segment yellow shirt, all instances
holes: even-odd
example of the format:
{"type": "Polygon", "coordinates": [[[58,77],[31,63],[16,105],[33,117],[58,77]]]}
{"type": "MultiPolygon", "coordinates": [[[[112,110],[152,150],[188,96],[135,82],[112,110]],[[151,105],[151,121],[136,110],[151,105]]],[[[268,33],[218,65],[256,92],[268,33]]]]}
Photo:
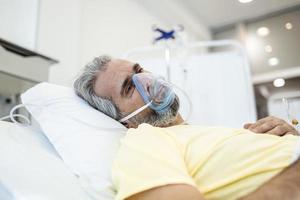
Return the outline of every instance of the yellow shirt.
{"type": "Polygon", "coordinates": [[[264,134],[256,134],[244,129],[239,129],[215,127],[207,127],[187,125],[183,125],[166,128],[159,128],[146,124],[142,124],[136,129],[129,129],[126,136],[122,139],[120,148],[114,162],[112,170],[113,182],[117,193],[116,200],[122,200],[132,195],[152,188],[169,184],[188,184],[197,187],[207,200],[212,199],[232,200],[243,196],[253,191],[265,182],[269,180],[283,169],[290,165],[295,149],[299,137],[291,135],[281,137],[264,134]]]}

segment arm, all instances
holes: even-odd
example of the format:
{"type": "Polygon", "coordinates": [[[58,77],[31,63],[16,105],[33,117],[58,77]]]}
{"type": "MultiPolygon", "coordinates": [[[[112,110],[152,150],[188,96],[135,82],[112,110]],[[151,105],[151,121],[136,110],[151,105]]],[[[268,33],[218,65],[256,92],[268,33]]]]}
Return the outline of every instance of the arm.
{"type": "Polygon", "coordinates": [[[192,186],[183,184],[176,184],[172,185],[168,185],[155,188],[139,193],[128,198],[125,200],[204,200],[204,199],[199,191],[199,190],[192,186]]]}
{"type": "Polygon", "coordinates": [[[300,198],[300,159],[297,159],[299,160],[281,173],[257,189],[257,190],[243,198],[239,199],[242,200],[295,200],[299,200],[300,198]]]}
{"type": "Polygon", "coordinates": [[[244,125],[244,128],[254,132],[257,133],[264,133],[276,135],[281,136],[288,134],[299,135],[299,133],[295,128],[285,121],[281,119],[271,116],[261,119],[254,123],[248,123],[244,125]]]}

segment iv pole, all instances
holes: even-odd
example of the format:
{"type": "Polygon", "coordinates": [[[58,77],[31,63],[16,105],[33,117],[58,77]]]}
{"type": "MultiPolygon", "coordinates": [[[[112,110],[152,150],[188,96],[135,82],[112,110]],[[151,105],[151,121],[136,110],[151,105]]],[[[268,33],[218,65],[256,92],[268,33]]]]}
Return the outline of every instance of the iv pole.
{"type": "Polygon", "coordinates": [[[166,46],[164,54],[165,54],[166,67],[167,75],[167,81],[169,81],[170,83],[171,79],[171,71],[170,67],[171,69],[170,56],[170,50],[171,52],[169,44],[166,42],[165,46],[166,44],[166,46]]]}
{"type": "Polygon", "coordinates": [[[164,54],[166,67],[167,77],[167,81],[171,81],[171,58],[170,60],[171,52],[171,48],[169,42],[170,40],[174,40],[177,39],[178,35],[177,33],[184,30],[183,26],[179,25],[175,27],[171,30],[167,31],[160,28],[155,25],[151,28],[154,32],[158,32],[160,35],[154,39],[153,44],[155,44],[160,41],[163,40],[165,44],[164,54]]]}

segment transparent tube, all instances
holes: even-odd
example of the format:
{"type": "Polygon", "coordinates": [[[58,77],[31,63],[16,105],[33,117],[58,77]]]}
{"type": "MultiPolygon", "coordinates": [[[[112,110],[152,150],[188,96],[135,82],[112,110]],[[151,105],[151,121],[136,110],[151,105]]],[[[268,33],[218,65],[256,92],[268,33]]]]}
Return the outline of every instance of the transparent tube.
{"type": "MultiPolygon", "coordinates": [[[[0,118],[0,121],[7,120],[5,119],[10,119],[12,122],[17,124],[21,126],[29,126],[31,125],[31,121],[29,120],[27,116],[20,114],[14,114],[16,110],[23,107],[30,106],[38,107],[39,109],[43,109],[43,107],[48,105],[52,103],[48,103],[47,105],[25,104],[21,104],[17,105],[11,109],[10,114],[7,116],[0,118]],[[26,123],[21,123],[16,120],[15,117],[19,117],[26,121],[24,122],[26,123]]],[[[65,116],[70,118],[73,120],[86,125],[92,127],[96,129],[110,131],[122,131],[126,130],[126,127],[122,128],[110,128],[106,127],[96,126],[85,121],[81,119],[76,118],[70,115],[68,117],[67,115],[65,116]]],[[[54,100],[53,102],[55,102],[54,100]]]]}
{"type": "Polygon", "coordinates": [[[176,85],[172,83],[173,87],[180,91],[186,99],[189,105],[188,104],[189,110],[188,108],[188,113],[184,121],[187,122],[188,122],[188,121],[192,114],[193,106],[192,102],[188,95],[183,89],[176,85]]]}
{"type": "Polygon", "coordinates": [[[285,107],[287,118],[290,123],[294,126],[295,126],[295,128],[299,129],[299,121],[295,118],[292,116],[290,108],[290,103],[288,99],[284,97],[282,98],[282,102],[285,107]]]}
{"type": "Polygon", "coordinates": [[[168,43],[167,42],[166,40],[165,54],[166,68],[167,77],[167,81],[171,82],[170,81],[171,77],[171,68],[170,70],[171,66],[171,57],[170,59],[171,50],[168,43]]]}

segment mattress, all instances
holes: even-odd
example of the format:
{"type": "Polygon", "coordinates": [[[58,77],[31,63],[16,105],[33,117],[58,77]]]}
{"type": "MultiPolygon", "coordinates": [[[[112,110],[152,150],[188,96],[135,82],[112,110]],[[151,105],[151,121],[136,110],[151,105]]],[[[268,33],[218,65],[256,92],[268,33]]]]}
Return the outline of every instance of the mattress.
{"type": "Polygon", "coordinates": [[[24,127],[14,124],[0,121],[0,200],[7,200],[16,199],[25,200],[23,199],[34,200],[40,199],[47,200],[61,200],[74,200],[78,199],[83,200],[90,200],[92,199],[82,188],[78,179],[65,165],[51,144],[42,132],[32,127],[24,127]]]}

